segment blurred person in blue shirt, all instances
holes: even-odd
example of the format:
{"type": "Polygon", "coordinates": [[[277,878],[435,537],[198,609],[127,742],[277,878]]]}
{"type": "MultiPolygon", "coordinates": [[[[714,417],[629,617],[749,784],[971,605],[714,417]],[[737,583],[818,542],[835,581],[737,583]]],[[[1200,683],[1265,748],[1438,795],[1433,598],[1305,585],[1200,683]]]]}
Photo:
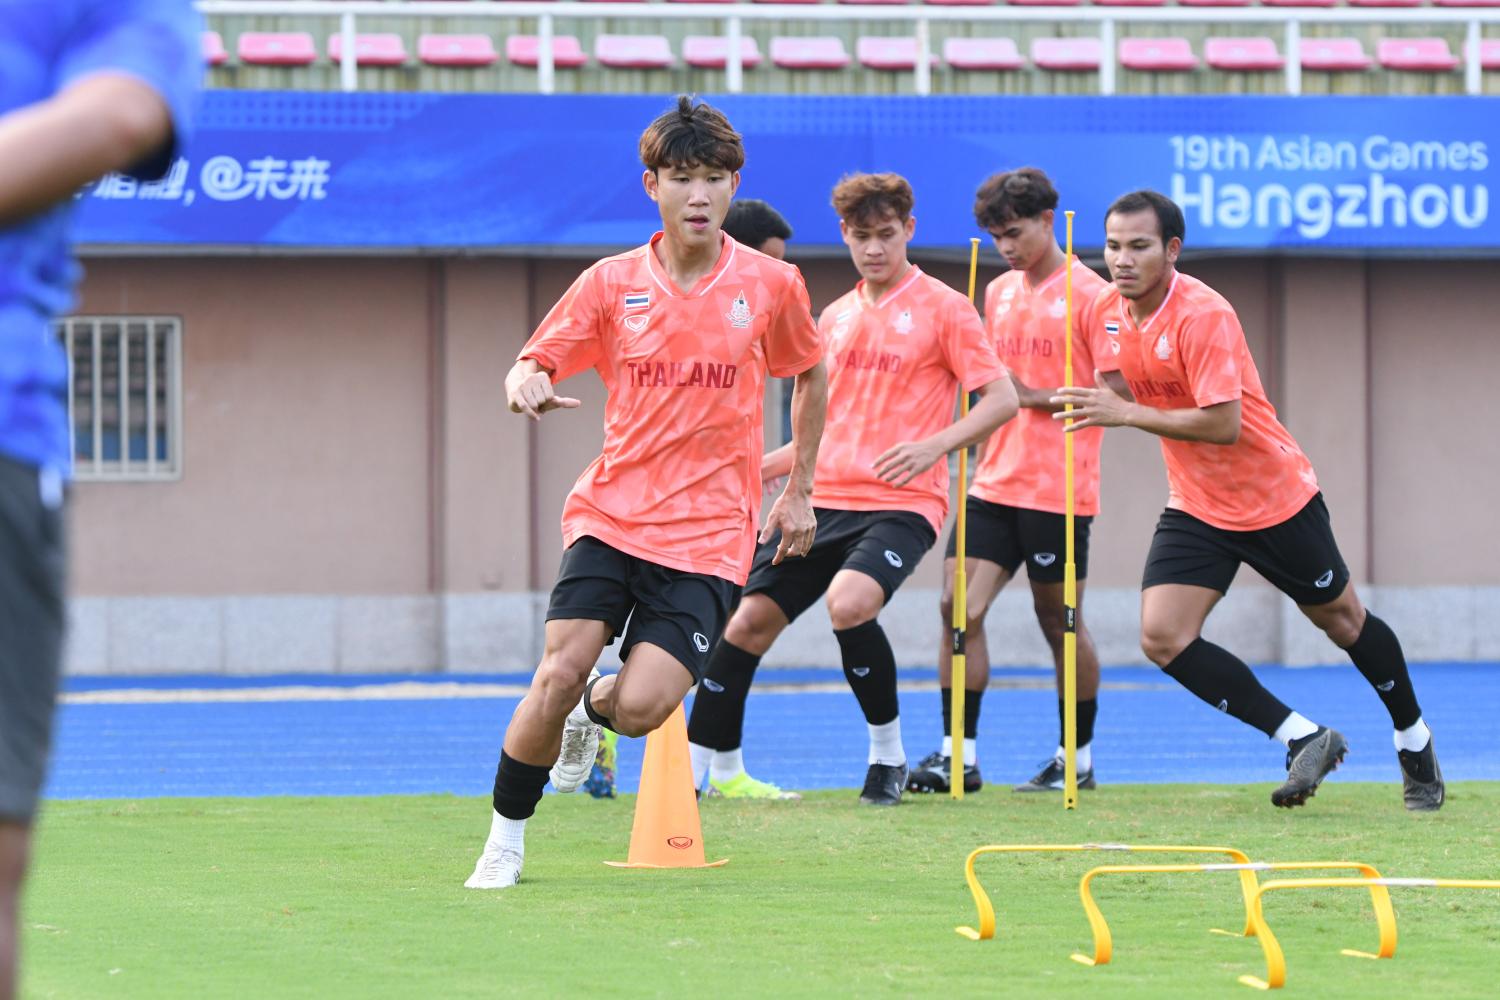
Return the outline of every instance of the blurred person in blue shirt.
{"type": "Polygon", "coordinates": [[[0,1000],[10,1000],[15,992],[16,908],[51,737],[65,620],[63,508],[71,461],[66,412],[67,362],[49,324],[70,307],[79,269],[67,244],[75,192],[105,174],[119,171],[147,181],[164,175],[189,131],[202,67],[199,17],[188,0],[0,0],[0,1000]]]}

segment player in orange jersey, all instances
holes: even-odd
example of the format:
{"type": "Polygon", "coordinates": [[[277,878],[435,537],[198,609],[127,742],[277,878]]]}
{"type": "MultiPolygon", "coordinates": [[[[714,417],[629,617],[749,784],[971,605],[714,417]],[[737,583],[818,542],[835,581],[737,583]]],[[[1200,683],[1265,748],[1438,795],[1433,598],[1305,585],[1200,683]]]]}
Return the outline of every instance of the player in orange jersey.
{"type": "MultiPolygon", "coordinates": [[[[975,744],[982,697],[990,679],[984,621],[990,605],[1024,562],[1039,624],[1055,661],[1061,727],[1063,679],[1065,512],[1064,443],[1062,429],[1050,415],[1059,408],[1050,398],[1063,382],[1065,295],[1069,264],[1055,234],[1056,191],[1046,174],[1033,167],[990,176],[976,192],[975,219],[989,233],[1011,269],[988,284],[984,300],[987,329],[1020,397],[1021,412],[986,442],[967,501],[967,600],[964,786],[971,793],[982,787],[975,744]]],[[[1077,763],[1080,788],[1093,788],[1092,744],[1099,680],[1098,658],[1082,618],[1083,585],[1087,576],[1089,527],[1098,510],[1100,429],[1080,433],[1075,449],[1075,560],[1078,584],[1077,651],[1077,763]]],[[[948,792],[951,754],[950,717],[952,589],[956,565],[956,528],[948,543],[939,660],[944,736],[941,748],[924,758],[911,773],[908,789],[923,792],[948,792]]],[[[1075,258],[1071,263],[1074,298],[1074,383],[1093,384],[1096,352],[1110,350],[1101,331],[1092,335],[1086,309],[1106,282],[1075,258]]],[[[1032,779],[1015,787],[1016,791],[1061,790],[1063,781],[1062,736],[1057,749],[1032,779]]]]}
{"type": "MultiPolygon", "coordinates": [[[[869,737],[868,769],[860,800],[871,805],[896,805],[906,784],[907,762],[901,740],[894,653],[876,617],[934,542],[948,509],[948,453],[986,438],[1017,411],[1015,391],[972,305],[961,295],[909,263],[906,250],[915,228],[912,191],[906,180],[892,173],[845,177],[832,192],[843,236],[862,281],[821,313],[820,326],[830,358],[828,428],[819,451],[813,497],[818,524],[817,540],[805,559],[778,564],[772,543],[760,547],[742,600],[713,655],[694,702],[689,734],[701,760],[704,747],[728,755],[733,774],[711,773],[714,786],[732,783],[744,774],[739,749],[746,696],[758,662],[791,621],[823,596],[841,649],[844,671],[866,718],[869,737]],[[982,396],[966,418],[953,422],[954,401],[960,388],[982,396]]],[[[766,456],[761,469],[765,479],[783,475],[791,468],[793,448],[786,446],[766,456]]]]}
{"type": "Polygon", "coordinates": [[[1247,563],[1296,602],[1302,612],[1348,655],[1380,697],[1392,718],[1406,808],[1423,812],[1440,808],[1446,794],[1430,731],[1424,723],[1399,641],[1388,625],[1362,606],[1333,536],[1330,518],[1310,462],[1276,416],[1266,396],[1235,313],[1227,301],[1207,285],[1174,269],[1186,229],[1181,209],[1157,191],[1138,191],[1118,198],[1106,215],[1106,261],[1115,282],[1096,301],[1092,317],[1119,348],[1104,359],[1125,376],[1132,399],[1102,384],[1059,392],[1054,400],[1074,403],[1075,428],[1134,426],[1160,436],[1170,489],[1167,507],[1158,523],[1142,580],[1142,648],[1150,659],[1200,699],[1282,741],[1287,747],[1287,780],[1271,794],[1273,804],[1287,808],[1304,804],[1347,753],[1345,737],[1289,709],[1262,686],[1241,659],[1201,637],[1203,622],[1229,586],[1240,564],[1247,563]]]}
{"type": "Polygon", "coordinates": [[[644,188],[661,212],[662,228],[645,246],[598,262],[583,273],[544,319],[505,380],[510,409],[536,419],[554,409],[579,407],[579,400],[557,394],[555,384],[592,366],[608,389],[603,453],[583,472],[565,502],[562,521],[565,551],[547,614],[544,656],[507,729],[495,780],[491,831],[467,888],[507,888],[521,877],[524,827],[549,777],[558,791],[575,791],[592,767],[601,725],[625,736],[641,736],[661,726],[698,678],[743,585],[755,547],[761,481],[763,388],[766,376],[797,376],[788,487],[771,507],[762,539],[778,533],[773,559],[806,555],[817,527],[809,498],[826,403],[826,371],[803,280],[796,268],[742,246],[720,232],[744,159],[740,137],[717,110],[684,97],[646,129],[640,141],[644,188]],[[602,678],[594,667],[604,648],[622,635],[622,670],[602,678]]]}

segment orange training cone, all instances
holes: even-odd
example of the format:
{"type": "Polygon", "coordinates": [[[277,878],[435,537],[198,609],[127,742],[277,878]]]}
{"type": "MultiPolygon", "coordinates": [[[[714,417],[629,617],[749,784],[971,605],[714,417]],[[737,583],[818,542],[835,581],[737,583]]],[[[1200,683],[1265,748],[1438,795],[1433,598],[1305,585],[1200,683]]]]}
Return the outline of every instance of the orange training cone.
{"type": "Polygon", "coordinates": [[[635,868],[697,868],[724,865],[728,859],[711,862],[705,860],[699,813],[693,782],[684,710],[679,704],[663,725],[648,734],[627,862],[604,862],[614,867],[635,868]]]}

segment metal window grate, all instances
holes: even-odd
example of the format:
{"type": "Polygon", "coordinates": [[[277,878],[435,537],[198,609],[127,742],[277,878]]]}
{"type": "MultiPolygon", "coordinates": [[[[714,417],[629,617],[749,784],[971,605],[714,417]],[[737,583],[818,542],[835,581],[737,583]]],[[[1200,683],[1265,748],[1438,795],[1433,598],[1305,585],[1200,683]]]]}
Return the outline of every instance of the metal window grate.
{"type": "Polygon", "coordinates": [[[110,481],[175,479],[181,475],[181,320],[173,317],[107,316],[75,316],[61,320],[54,326],[69,361],[68,412],[76,479],[110,481]]]}

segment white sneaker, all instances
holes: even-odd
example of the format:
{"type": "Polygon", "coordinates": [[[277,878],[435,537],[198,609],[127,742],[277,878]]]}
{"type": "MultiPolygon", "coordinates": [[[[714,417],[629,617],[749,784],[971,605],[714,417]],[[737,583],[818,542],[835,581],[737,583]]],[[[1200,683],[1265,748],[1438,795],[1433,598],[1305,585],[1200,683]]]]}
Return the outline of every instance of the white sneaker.
{"type": "Polygon", "coordinates": [[[488,841],[473,872],[464,884],[465,888],[476,889],[502,889],[511,887],[519,882],[524,857],[521,852],[488,841]]]}
{"type": "MultiPolygon", "coordinates": [[[[557,761],[550,770],[549,776],[554,789],[562,794],[576,791],[590,774],[595,760],[602,729],[588,717],[582,698],[579,703],[569,713],[565,722],[560,753],[557,761]]],[[[590,683],[600,675],[596,668],[590,675],[590,683]]],[[[584,698],[588,695],[586,687],[584,698]]]]}

